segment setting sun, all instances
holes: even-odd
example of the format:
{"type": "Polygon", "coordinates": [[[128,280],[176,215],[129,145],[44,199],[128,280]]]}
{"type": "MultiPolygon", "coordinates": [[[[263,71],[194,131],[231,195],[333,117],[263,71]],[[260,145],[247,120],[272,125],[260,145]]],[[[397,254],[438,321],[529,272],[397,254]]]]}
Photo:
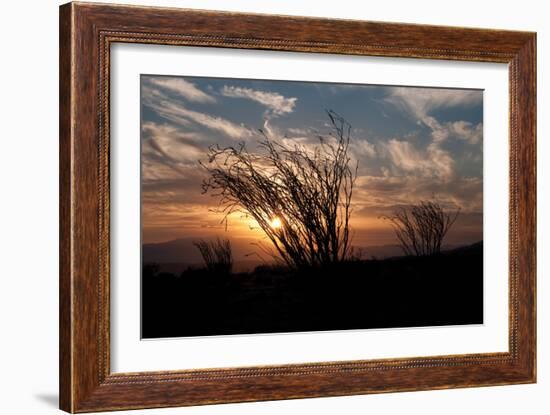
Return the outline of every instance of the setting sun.
{"type": "Polygon", "coordinates": [[[282,223],[280,219],[281,218],[276,217],[272,219],[270,223],[270,227],[274,229],[278,229],[282,227],[282,223]]]}

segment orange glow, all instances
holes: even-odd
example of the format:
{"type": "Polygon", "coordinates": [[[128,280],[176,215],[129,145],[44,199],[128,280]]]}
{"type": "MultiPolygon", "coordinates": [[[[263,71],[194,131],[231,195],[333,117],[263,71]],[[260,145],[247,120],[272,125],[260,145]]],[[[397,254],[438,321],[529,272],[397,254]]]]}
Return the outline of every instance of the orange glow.
{"type": "Polygon", "coordinates": [[[282,227],[282,223],[280,219],[281,218],[276,217],[271,220],[270,225],[271,228],[276,230],[282,227]]]}

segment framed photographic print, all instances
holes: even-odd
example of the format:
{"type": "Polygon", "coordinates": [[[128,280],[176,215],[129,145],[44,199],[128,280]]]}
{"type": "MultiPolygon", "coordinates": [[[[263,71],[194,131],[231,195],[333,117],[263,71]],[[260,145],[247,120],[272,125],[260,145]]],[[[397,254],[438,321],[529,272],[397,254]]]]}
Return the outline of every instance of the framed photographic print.
{"type": "Polygon", "coordinates": [[[536,42],[535,33],[97,4],[69,3],[60,7],[60,407],[68,413],[525,383],[536,380],[535,285],[535,236],[536,42]]]}

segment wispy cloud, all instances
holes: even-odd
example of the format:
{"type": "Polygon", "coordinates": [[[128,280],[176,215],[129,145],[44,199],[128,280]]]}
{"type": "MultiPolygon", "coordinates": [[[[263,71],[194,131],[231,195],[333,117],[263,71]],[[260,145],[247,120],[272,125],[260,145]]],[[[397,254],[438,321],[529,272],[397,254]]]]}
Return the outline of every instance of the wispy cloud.
{"type": "Polygon", "coordinates": [[[192,122],[199,124],[210,129],[218,131],[236,140],[244,140],[252,136],[253,132],[243,124],[237,124],[224,118],[215,116],[205,113],[188,109],[180,102],[174,100],[170,101],[168,97],[161,92],[153,88],[143,87],[142,92],[143,103],[154,111],[161,117],[177,124],[188,126],[192,122]]]}
{"type": "Polygon", "coordinates": [[[416,149],[411,142],[394,139],[392,139],[385,143],[381,143],[383,150],[392,163],[392,167],[396,174],[406,174],[439,179],[446,181],[450,180],[453,175],[454,160],[447,151],[443,150],[437,144],[432,143],[422,152],[416,149]]]}
{"type": "Polygon", "coordinates": [[[252,131],[243,124],[237,124],[221,117],[213,116],[208,114],[190,110],[183,107],[177,108],[178,113],[194,122],[206,127],[223,133],[232,138],[240,140],[250,137],[252,135],[252,131]]]}
{"type": "Polygon", "coordinates": [[[248,88],[229,86],[222,87],[221,94],[226,97],[239,98],[248,99],[259,103],[264,106],[274,115],[281,115],[293,112],[296,104],[297,98],[294,97],[288,98],[278,93],[258,90],[248,88]]]}
{"type": "Polygon", "coordinates": [[[466,141],[471,144],[477,144],[482,140],[483,134],[483,123],[474,124],[463,120],[451,122],[441,123],[431,116],[427,116],[422,120],[432,131],[431,135],[434,143],[440,143],[450,138],[455,138],[466,141]]]}
{"type": "Polygon", "coordinates": [[[217,99],[197,88],[196,85],[181,78],[161,77],[152,77],[148,79],[151,84],[155,86],[175,93],[192,102],[205,103],[215,103],[217,99]]]}
{"type": "Polygon", "coordinates": [[[375,146],[366,139],[354,139],[350,144],[351,150],[359,159],[363,156],[371,157],[375,157],[377,153],[375,146]]]}
{"type": "Polygon", "coordinates": [[[329,89],[327,90],[333,94],[339,94],[348,92],[361,90],[364,86],[365,85],[353,84],[337,84],[333,85],[320,85],[323,90],[329,89]]]}
{"type": "Polygon", "coordinates": [[[199,145],[200,137],[195,133],[183,132],[174,126],[166,124],[159,124],[152,122],[143,122],[141,130],[142,152],[142,176],[145,183],[150,182],[155,182],[178,179],[183,177],[189,173],[189,168],[197,170],[198,160],[203,156],[204,151],[199,145]]]}
{"type": "Polygon", "coordinates": [[[359,212],[368,213],[375,216],[391,213],[396,207],[405,206],[416,203],[420,200],[436,198],[445,209],[452,210],[458,208],[464,213],[482,213],[483,198],[482,193],[482,179],[477,177],[454,177],[450,182],[445,182],[426,177],[419,177],[408,175],[396,176],[364,175],[357,178],[354,204],[359,212]]]}
{"type": "Polygon", "coordinates": [[[149,149],[155,151],[168,158],[182,162],[190,162],[195,164],[199,157],[203,155],[204,151],[198,144],[200,138],[197,133],[189,132],[184,132],[174,126],[166,124],[159,124],[152,122],[144,122],[142,125],[142,139],[143,147],[142,154],[148,154],[149,149]]]}
{"type": "Polygon", "coordinates": [[[408,114],[431,130],[431,142],[424,151],[417,150],[411,142],[393,139],[382,144],[393,165],[394,169],[401,172],[436,178],[448,182],[453,178],[455,161],[449,152],[443,148],[443,143],[448,139],[453,138],[465,141],[471,144],[476,144],[481,141],[483,134],[483,124],[460,120],[459,121],[441,122],[433,116],[433,112],[438,109],[456,107],[469,107],[481,104],[483,96],[481,91],[471,90],[437,89],[427,88],[398,87],[389,89],[389,93],[384,100],[399,110],[408,114]]]}
{"type": "Polygon", "coordinates": [[[439,89],[431,88],[397,87],[389,88],[389,94],[383,100],[392,104],[398,108],[411,114],[422,120],[434,110],[440,108],[446,108],[460,106],[472,106],[482,103],[483,96],[482,91],[474,90],[439,89]]]}

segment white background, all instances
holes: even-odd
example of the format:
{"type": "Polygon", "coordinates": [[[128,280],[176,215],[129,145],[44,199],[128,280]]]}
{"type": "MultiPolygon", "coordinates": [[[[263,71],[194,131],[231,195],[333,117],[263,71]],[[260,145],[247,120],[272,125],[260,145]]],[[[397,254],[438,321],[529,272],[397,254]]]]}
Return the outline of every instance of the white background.
{"type": "MultiPolygon", "coordinates": [[[[1,126],[0,177],[3,192],[0,207],[0,257],[1,261],[0,314],[2,332],[0,347],[1,389],[0,412],[12,414],[38,414],[57,413],[57,330],[58,186],[57,96],[58,80],[57,50],[58,44],[57,21],[59,2],[46,0],[27,2],[7,2],[2,9],[2,59],[0,83],[1,126]]],[[[227,405],[147,411],[141,413],[176,414],[220,414],[338,413],[354,414],[377,413],[461,414],[465,413],[546,414],[550,405],[549,312],[548,283],[544,276],[550,271],[548,257],[542,254],[550,249],[548,218],[550,199],[548,190],[543,191],[544,183],[550,179],[550,167],[542,156],[548,157],[550,146],[544,138],[548,136],[547,104],[550,97],[543,70],[550,63],[548,42],[550,30],[547,24],[550,15],[542,2],[524,0],[519,7],[517,1],[482,2],[466,0],[447,6],[438,1],[357,2],[353,0],[327,1],[266,0],[253,2],[243,0],[223,1],[133,1],[133,3],[256,12],[499,28],[537,31],[539,56],[538,88],[539,184],[538,248],[539,384],[529,385],[330,398],[227,405]]]]}
{"type": "Polygon", "coordinates": [[[206,368],[328,361],[459,354],[508,351],[508,173],[508,65],[500,64],[364,57],[334,56],[279,52],[120,44],[114,46],[111,55],[111,232],[111,369],[115,372],[133,372],[197,368],[206,368]],[[488,156],[484,164],[484,324],[449,327],[376,330],[361,330],[209,337],[140,341],[140,141],[139,79],[141,73],[240,78],[298,80],[450,87],[483,89],[484,116],[483,153],[488,156]]]}

